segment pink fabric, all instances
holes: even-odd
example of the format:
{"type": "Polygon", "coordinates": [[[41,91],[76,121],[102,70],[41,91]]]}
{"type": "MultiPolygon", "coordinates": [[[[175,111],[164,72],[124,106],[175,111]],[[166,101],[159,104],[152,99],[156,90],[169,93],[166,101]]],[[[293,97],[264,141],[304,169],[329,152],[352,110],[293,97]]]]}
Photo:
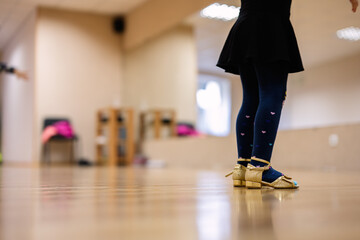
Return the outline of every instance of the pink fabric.
{"type": "Polygon", "coordinates": [[[193,129],[188,126],[184,125],[178,125],[177,127],[177,131],[178,135],[183,136],[197,136],[201,135],[200,133],[193,129]]]}
{"type": "Polygon", "coordinates": [[[74,136],[73,130],[71,125],[66,121],[58,121],[52,125],[45,128],[42,134],[42,142],[45,143],[52,137],[56,135],[60,135],[66,138],[73,138],[74,136]]]}
{"type": "Polygon", "coordinates": [[[57,135],[57,131],[55,127],[53,126],[49,126],[47,127],[43,130],[42,137],[42,142],[43,144],[47,142],[50,138],[56,135],[57,135]]]}
{"type": "Polygon", "coordinates": [[[66,138],[72,138],[74,136],[72,126],[68,123],[70,122],[64,121],[59,121],[52,125],[56,128],[58,134],[66,138]]]}

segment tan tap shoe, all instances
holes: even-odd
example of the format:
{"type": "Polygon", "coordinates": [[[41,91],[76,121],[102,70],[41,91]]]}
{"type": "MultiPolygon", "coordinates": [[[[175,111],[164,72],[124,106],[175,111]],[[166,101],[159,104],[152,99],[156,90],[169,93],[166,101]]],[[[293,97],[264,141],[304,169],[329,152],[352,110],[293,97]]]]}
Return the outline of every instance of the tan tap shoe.
{"type": "Polygon", "coordinates": [[[249,188],[260,188],[263,186],[268,186],[277,189],[295,189],[299,187],[299,186],[296,181],[293,181],[292,178],[285,175],[281,176],[272,182],[271,183],[263,181],[262,180],[262,176],[264,171],[270,169],[270,162],[260,159],[254,159],[254,160],[265,163],[269,165],[267,165],[263,167],[256,167],[251,164],[248,164],[245,175],[246,187],[249,188]]]}
{"type": "MultiPolygon", "coordinates": [[[[233,171],[226,175],[225,177],[232,175],[232,176],[234,187],[245,187],[245,177],[246,167],[240,164],[236,164],[233,171]]],[[[243,161],[250,162],[250,159],[239,159],[239,161],[243,161]]]]}

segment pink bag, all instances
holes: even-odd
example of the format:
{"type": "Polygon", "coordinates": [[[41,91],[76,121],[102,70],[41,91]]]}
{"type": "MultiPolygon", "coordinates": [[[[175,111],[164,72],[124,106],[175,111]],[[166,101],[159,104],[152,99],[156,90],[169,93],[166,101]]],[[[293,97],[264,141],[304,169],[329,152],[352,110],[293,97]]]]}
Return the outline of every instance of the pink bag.
{"type": "Polygon", "coordinates": [[[43,144],[49,141],[50,138],[56,135],[60,135],[68,139],[73,138],[74,136],[73,130],[72,127],[68,121],[58,121],[52,125],[45,128],[42,134],[42,142],[43,144]]]}

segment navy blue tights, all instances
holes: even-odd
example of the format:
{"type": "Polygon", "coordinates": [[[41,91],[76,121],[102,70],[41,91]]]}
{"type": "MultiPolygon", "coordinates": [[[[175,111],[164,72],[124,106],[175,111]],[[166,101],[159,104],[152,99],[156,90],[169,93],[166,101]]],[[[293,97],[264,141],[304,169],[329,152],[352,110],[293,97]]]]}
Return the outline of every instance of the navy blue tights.
{"type": "MultiPolygon", "coordinates": [[[[247,162],[241,160],[253,158],[250,163],[255,166],[263,166],[268,164],[254,160],[256,158],[270,162],[271,157],[277,133],[283,104],[286,97],[286,90],[288,74],[285,62],[261,63],[249,62],[241,65],[239,69],[243,90],[243,100],[242,105],[237,117],[236,126],[236,132],[238,152],[239,163],[246,166],[247,162]]],[[[270,170],[263,172],[263,181],[272,182],[283,174],[271,168],[270,170]]]]}

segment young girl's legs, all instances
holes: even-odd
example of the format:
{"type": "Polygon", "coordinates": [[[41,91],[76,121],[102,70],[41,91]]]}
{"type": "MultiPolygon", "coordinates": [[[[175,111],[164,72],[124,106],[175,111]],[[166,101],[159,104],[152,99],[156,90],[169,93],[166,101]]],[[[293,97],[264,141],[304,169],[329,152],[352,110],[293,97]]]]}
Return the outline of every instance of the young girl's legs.
{"type": "MultiPolygon", "coordinates": [[[[273,149],[278,129],[281,114],[284,101],[285,101],[288,75],[285,63],[281,62],[271,64],[263,64],[255,63],[254,66],[258,80],[260,101],[255,119],[254,134],[254,147],[252,153],[251,165],[263,167],[268,164],[261,161],[263,160],[270,162],[273,149]]],[[[263,180],[267,182],[272,182],[282,175],[281,173],[271,168],[263,173],[263,180]]]]}
{"type": "Polygon", "coordinates": [[[255,70],[251,63],[248,63],[241,66],[240,74],[242,83],[243,93],[243,100],[242,105],[237,117],[236,124],[236,131],[238,154],[238,163],[246,167],[252,156],[254,129],[254,122],[256,113],[258,108],[259,100],[259,90],[257,78],[255,70]]]}
{"type": "MultiPolygon", "coordinates": [[[[246,166],[248,162],[240,160],[251,158],[251,164],[255,166],[263,166],[267,165],[263,160],[270,162],[271,157],[276,137],[281,114],[282,106],[286,96],[286,88],[288,75],[285,64],[281,62],[268,64],[252,63],[243,64],[239,67],[241,79],[243,87],[243,103],[237,118],[236,127],[239,163],[246,166]]],[[[272,182],[283,174],[271,168],[263,172],[263,180],[267,182],[272,182]]]]}

